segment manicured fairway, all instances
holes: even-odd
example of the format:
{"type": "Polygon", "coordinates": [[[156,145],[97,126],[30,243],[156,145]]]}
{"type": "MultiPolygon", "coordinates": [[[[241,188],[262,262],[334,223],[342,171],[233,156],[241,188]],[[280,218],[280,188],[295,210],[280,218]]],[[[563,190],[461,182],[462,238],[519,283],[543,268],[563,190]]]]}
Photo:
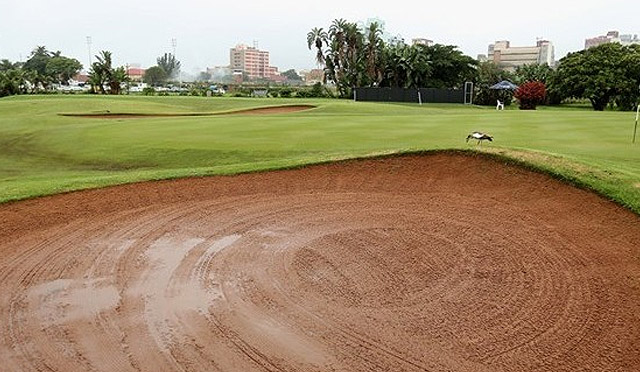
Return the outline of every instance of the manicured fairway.
{"type": "Polygon", "coordinates": [[[0,202],[66,191],[135,181],[196,175],[224,174],[299,165],[330,160],[399,152],[439,149],[477,149],[476,145],[463,141],[471,130],[487,131],[495,136],[495,142],[482,147],[486,151],[515,157],[593,188],[640,212],[640,142],[634,146],[630,143],[633,121],[632,113],[592,111],[574,108],[543,108],[537,111],[508,110],[500,112],[487,108],[458,105],[419,105],[359,103],[339,100],[260,99],[173,97],[26,96],[0,99],[0,202]],[[176,113],[217,112],[281,104],[314,104],[316,109],[287,114],[183,117],[158,117],[127,119],[98,119],[58,116],[59,113],[176,113]]]}

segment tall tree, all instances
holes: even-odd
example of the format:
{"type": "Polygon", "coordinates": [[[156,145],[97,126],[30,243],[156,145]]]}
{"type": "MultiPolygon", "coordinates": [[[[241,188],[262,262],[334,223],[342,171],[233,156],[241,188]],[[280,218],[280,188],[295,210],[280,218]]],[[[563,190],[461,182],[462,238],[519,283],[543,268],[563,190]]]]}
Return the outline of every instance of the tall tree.
{"type": "Polygon", "coordinates": [[[553,69],[546,64],[526,64],[528,65],[519,66],[516,68],[514,76],[515,81],[514,82],[519,85],[528,82],[537,81],[546,84],[549,82],[553,73],[553,69]]]}
{"type": "Polygon", "coordinates": [[[24,63],[23,68],[25,71],[29,72],[30,80],[34,90],[43,89],[47,88],[53,80],[51,76],[47,75],[46,68],[48,62],[52,57],[52,53],[47,50],[45,46],[38,46],[32,50],[28,60],[24,63]]]}
{"type": "Polygon", "coordinates": [[[75,59],[62,56],[55,56],[50,58],[46,66],[46,74],[54,79],[53,80],[61,84],[68,84],[69,80],[79,73],[83,66],[79,61],[75,59]]]}
{"type": "Polygon", "coordinates": [[[26,92],[26,80],[24,71],[17,68],[12,69],[0,70],[0,97],[11,95],[14,95],[26,92]]]}
{"type": "Polygon", "coordinates": [[[310,51],[314,46],[316,49],[316,61],[318,65],[323,66],[325,65],[324,52],[324,47],[328,40],[328,34],[321,28],[313,28],[307,35],[307,44],[310,51]]]}
{"type": "Polygon", "coordinates": [[[130,82],[130,79],[124,67],[114,68],[112,62],[112,53],[109,51],[101,51],[99,55],[95,56],[97,61],[92,64],[89,76],[89,81],[94,92],[99,92],[103,94],[107,93],[105,87],[108,88],[110,94],[116,95],[121,93],[122,85],[130,82]]]}
{"type": "Polygon", "coordinates": [[[164,69],[159,66],[154,66],[149,68],[145,71],[144,78],[144,82],[153,86],[159,85],[167,80],[168,76],[164,69]]]}
{"type": "Polygon", "coordinates": [[[169,78],[178,78],[181,64],[172,53],[166,53],[162,56],[157,58],[157,65],[161,67],[167,74],[169,78]]]}
{"type": "Polygon", "coordinates": [[[622,109],[630,109],[638,96],[638,85],[640,81],[640,72],[637,64],[640,60],[640,48],[624,46],[617,43],[609,43],[570,54],[561,59],[552,83],[554,89],[561,92],[565,97],[582,98],[589,99],[594,110],[602,111],[611,103],[617,102],[622,109]]]}
{"type": "Polygon", "coordinates": [[[383,30],[379,23],[373,22],[369,24],[366,30],[366,72],[369,85],[378,86],[382,80],[383,76],[382,66],[383,64],[382,58],[383,56],[384,42],[381,37],[383,30]]]}
{"type": "Polygon", "coordinates": [[[301,81],[302,79],[297,73],[294,69],[290,69],[281,73],[281,75],[285,77],[289,80],[294,81],[301,81]]]}
{"type": "Polygon", "coordinates": [[[47,63],[52,57],[52,53],[47,50],[45,46],[38,46],[33,49],[29,57],[25,63],[23,67],[26,71],[27,70],[35,71],[42,75],[46,75],[46,67],[47,63]]]}

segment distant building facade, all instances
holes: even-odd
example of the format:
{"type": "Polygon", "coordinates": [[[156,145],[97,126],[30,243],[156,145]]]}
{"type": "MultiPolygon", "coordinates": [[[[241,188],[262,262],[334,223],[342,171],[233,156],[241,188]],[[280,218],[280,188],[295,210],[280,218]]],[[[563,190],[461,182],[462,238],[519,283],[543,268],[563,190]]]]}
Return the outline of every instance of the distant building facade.
{"type": "Polygon", "coordinates": [[[506,70],[512,71],[521,66],[531,64],[546,64],[553,67],[555,62],[554,47],[551,41],[545,40],[538,40],[535,46],[517,47],[512,47],[507,39],[502,41],[497,41],[493,44],[489,44],[487,59],[494,62],[500,67],[506,70]]]}
{"type": "Polygon", "coordinates": [[[316,83],[323,83],[324,77],[324,71],[321,69],[313,69],[309,70],[302,70],[298,73],[306,85],[312,85],[316,83]]]}
{"type": "Polygon", "coordinates": [[[434,44],[433,40],[431,40],[424,38],[413,38],[412,41],[412,45],[420,45],[431,46],[434,44]]]}
{"type": "Polygon", "coordinates": [[[260,50],[255,47],[250,47],[244,44],[240,44],[230,50],[230,68],[234,75],[243,75],[250,79],[258,79],[277,80],[279,76],[277,67],[270,66],[269,59],[269,52],[260,50]]]}
{"type": "Polygon", "coordinates": [[[127,74],[131,80],[135,82],[139,82],[143,81],[144,75],[146,71],[145,69],[138,67],[128,67],[127,70],[127,74]]]}
{"type": "Polygon", "coordinates": [[[625,45],[640,44],[640,40],[637,34],[632,35],[630,34],[626,34],[620,35],[619,31],[610,31],[606,33],[608,34],[585,39],[585,49],[586,49],[608,43],[616,42],[625,45]]]}

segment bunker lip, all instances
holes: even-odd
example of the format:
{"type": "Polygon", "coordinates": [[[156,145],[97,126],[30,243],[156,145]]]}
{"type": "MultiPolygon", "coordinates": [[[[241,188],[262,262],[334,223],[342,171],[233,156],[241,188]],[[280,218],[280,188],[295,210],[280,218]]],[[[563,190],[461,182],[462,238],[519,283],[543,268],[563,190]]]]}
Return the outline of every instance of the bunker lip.
{"type": "Polygon", "coordinates": [[[237,110],[217,112],[187,113],[136,113],[114,112],[84,113],[59,113],[60,116],[89,118],[102,119],[129,119],[140,118],[163,117],[202,117],[213,116],[236,115],[260,115],[283,114],[308,110],[318,107],[314,105],[304,104],[296,104],[294,105],[284,105],[260,107],[237,110]]]}
{"type": "Polygon", "coordinates": [[[640,305],[640,217],[590,192],[566,185],[548,176],[485,157],[438,153],[324,164],[299,169],[228,176],[148,182],[71,193],[0,205],[0,335],[0,357],[8,370],[94,370],[150,371],[170,369],[241,371],[280,370],[315,371],[330,370],[583,371],[613,370],[635,371],[640,364],[638,309],[640,305]]]}

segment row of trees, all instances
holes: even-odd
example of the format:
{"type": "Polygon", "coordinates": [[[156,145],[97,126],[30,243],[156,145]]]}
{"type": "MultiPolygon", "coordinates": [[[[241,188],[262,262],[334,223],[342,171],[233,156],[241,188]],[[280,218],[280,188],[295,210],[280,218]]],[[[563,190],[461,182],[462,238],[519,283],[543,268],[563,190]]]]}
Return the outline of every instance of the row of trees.
{"type": "Polygon", "coordinates": [[[79,73],[82,68],[82,64],[76,59],[63,56],[60,51],[54,52],[47,50],[45,46],[38,46],[31,53],[26,62],[22,63],[21,62],[13,63],[5,59],[0,62],[0,96],[29,93],[33,93],[46,90],[53,84],[67,84],[72,77],[79,73]]]}
{"type": "MultiPolygon", "coordinates": [[[[509,80],[519,85],[531,82],[543,83],[546,94],[544,102],[548,104],[558,104],[567,99],[584,99],[590,102],[594,110],[603,111],[608,105],[621,110],[634,110],[640,96],[640,45],[623,46],[617,43],[610,43],[571,53],[559,61],[558,66],[554,69],[546,65],[527,65],[519,67],[512,73],[501,69],[491,62],[480,63],[477,70],[476,83],[476,104],[495,104],[497,98],[508,103],[512,92],[489,90],[489,86],[501,80],[509,80]]],[[[538,91],[543,87],[538,86],[538,91]]]]}
{"type": "Polygon", "coordinates": [[[341,97],[349,97],[353,87],[392,87],[415,88],[422,87],[445,88],[460,88],[465,81],[474,81],[476,89],[474,102],[480,104],[495,105],[496,100],[510,102],[514,92],[491,90],[490,86],[502,80],[509,80],[519,85],[529,82],[538,82],[542,84],[533,86],[535,92],[545,92],[545,103],[558,104],[569,98],[589,100],[595,110],[602,110],[609,105],[625,110],[633,109],[639,97],[640,73],[640,45],[624,46],[617,43],[611,43],[569,54],[559,61],[558,67],[554,69],[546,65],[530,65],[519,67],[513,72],[506,71],[492,62],[478,62],[460,52],[454,45],[408,45],[399,39],[384,40],[382,36],[384,31],[379,24],[374,22],[362,28],[356,24],[342,19],[336,19],[328,29],[314,27],[307,35],[307,48],[315,51],[317,63],[324,69],[326,82],[335,84],[341,97]]]}
{"type": "Polygon", "coordinates": [[[399,39],[385,41],[382,36],[384,31],[378,22],[371,23],[363,30],[357,24],[341,19],[336,19],[326,32],[324,28],[314,28],[307,35],[307,44],[310,50],[315,50],[317,63],[324,68],[326,81],[334,83],[342,97],[349,96],[353,87],[373,86],[388,87],[423,87],[428,84],[433,87],[446,88],[457,87],[474,76],[476,61],[470,57],[463,55],[455,46],[443,45],[428,46],[419,44],[409,46],[399,39]]]}

